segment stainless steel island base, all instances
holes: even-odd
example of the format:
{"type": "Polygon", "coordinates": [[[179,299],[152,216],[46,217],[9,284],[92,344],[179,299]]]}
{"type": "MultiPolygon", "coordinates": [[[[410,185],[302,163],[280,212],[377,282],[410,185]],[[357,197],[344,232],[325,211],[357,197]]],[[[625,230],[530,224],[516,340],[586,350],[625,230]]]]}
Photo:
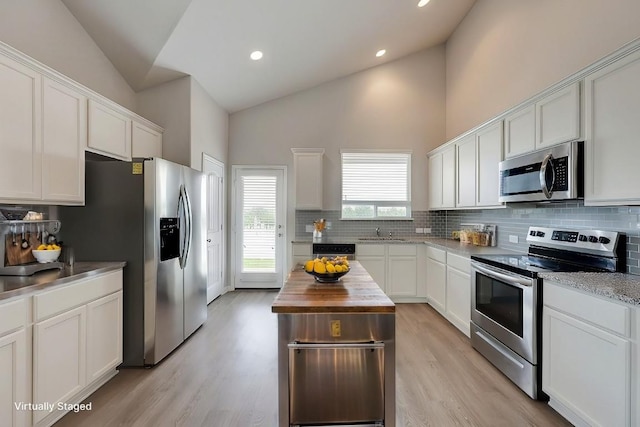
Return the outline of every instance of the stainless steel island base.
{"type": "Polygon", "coordinates": [[[395,426],[395,313],[350,313],[308,313],[278,314],[278,335],[279,426],[351,426],[395,426]]]}

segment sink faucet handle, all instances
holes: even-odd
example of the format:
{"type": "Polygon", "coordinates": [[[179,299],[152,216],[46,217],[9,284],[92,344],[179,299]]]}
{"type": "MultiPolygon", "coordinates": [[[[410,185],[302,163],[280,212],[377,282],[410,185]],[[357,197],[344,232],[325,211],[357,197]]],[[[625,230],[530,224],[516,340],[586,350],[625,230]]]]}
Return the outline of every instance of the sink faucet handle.
{"type": "Polygon", "coordinates": [[[376,234],[379,238],[380,234],[380,227],[376,227],[375,232],[376,230],[376,234]]]}
{"type": "Polygon", "coordinates": [[[392,233],[393,232],[389,231],[389,237],[392,237],[392,233]]]}

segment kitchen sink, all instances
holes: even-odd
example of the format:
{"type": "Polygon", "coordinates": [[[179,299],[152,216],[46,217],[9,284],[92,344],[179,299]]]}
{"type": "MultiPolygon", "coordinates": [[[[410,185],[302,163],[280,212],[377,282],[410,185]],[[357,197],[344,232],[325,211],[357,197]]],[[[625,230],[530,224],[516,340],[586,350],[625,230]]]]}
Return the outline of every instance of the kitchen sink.
{"type": "Polygon", "coordinates": [[[358,240],[363,241],[404,241],[407,239],[403,238],[389,237],[385,237],[379,236],[381,237],[364,237],[358,238],[358,240]]]}

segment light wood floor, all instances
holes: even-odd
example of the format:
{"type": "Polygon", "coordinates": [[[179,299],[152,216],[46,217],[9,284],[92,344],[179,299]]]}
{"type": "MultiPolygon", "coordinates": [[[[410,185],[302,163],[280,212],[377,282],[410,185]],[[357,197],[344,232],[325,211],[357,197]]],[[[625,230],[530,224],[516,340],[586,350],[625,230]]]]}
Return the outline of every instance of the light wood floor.
{"type": "MultiPolygon", "coordinates": [[[[277,319],[269,308],[276,293],[268,291],[236,291],[224,295],[209,305],[207,322],[191,338],[154,369],[124,369],[113,379],[85,401],[92,402],[92,412],[70,413],[58,422],[55,426],[154,426],[277,427],[277,319]]],[[[468,339],[426,304],[398,304],[396,325],[397,347],[397,427],[452,426],[570,426],[567,422],[544,403],[532,401],[471,347],[468,339]]]]}

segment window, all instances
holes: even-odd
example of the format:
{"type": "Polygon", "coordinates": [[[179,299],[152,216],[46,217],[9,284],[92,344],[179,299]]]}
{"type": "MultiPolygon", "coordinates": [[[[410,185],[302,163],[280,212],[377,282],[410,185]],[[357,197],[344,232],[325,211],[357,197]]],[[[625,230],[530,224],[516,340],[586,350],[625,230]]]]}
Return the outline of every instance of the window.
{"type": "Polygon", "coordinates": [[[379,219],[383,218],[400,219],[411,217],[411,196],[410,177],[411,151],[349,151],[343,150],[341,154],[342,160],[342,219],[379,219]]]}

